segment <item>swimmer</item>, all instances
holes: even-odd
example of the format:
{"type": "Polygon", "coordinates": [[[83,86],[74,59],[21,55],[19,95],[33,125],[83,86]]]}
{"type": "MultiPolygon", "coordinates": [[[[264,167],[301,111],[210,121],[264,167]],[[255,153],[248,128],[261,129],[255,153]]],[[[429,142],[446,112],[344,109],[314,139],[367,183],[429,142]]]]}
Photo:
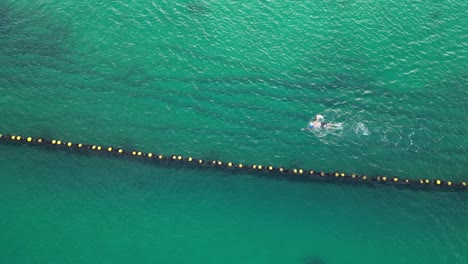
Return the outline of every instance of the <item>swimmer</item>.
{"type": "Polygon", "coordinates": [[[308,125],[308,128],[309,130],[318,128],[322,128],[333,129],[341,127],[341,123],[334,124],[330,122],[328,123],[322,122],[324,121],[324,117],[321,115],[316,115],[315,120],[316,121],[313,121],[311,120],[308,125]]]}

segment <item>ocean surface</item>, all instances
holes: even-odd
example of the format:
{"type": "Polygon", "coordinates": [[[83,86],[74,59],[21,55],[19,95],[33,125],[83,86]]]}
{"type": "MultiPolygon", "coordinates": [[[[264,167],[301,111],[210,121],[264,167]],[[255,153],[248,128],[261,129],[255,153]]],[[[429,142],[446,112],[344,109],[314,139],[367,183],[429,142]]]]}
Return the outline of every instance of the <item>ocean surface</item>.
{"type": "MultiPolygon", "coordinates": [[[[254,1],[217,0],[131,1],[0,0],[0,133],[121,147],[166,155],[176,154],[206,159],[350,173],[459,181],[468,181],[468,1],[347,0],[291,1],[260,0],[254,1]],[[342,122],[342,129],[311,132],[303,129],[315,114],[322,114],[327,122],[342,122]]],[[[257,263],[280,264],[468,263],[468,192],[407,190],[387,187],[298,182],[214,169],[197,169],[176,165],[166,166],[101,155],[86,155],[18,144],[1,144],[0,149],[0,263],[257,263]]]]}

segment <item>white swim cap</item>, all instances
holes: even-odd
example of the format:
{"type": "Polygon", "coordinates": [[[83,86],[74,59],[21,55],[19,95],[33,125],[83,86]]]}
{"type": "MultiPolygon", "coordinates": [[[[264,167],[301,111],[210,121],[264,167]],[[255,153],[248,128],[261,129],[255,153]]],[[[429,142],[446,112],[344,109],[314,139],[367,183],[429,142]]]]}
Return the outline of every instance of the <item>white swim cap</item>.
{"type": "Polygon", "coordinates": [[[323,116],[319,114],[320,115],[315,116],[319,119],[324,119],[324,117],[323,116]]]}

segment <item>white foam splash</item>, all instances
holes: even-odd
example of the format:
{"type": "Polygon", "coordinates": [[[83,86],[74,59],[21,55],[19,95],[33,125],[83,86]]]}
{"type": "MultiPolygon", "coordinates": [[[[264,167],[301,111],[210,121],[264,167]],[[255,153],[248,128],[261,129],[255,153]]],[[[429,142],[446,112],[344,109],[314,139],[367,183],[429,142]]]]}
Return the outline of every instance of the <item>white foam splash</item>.
{"type": "Polygon", "coordinates": [[[355,133],[359,135],[363,135],[367,136],[371,134],[369,130],[366,125],[362,122],[358,122],[355,127],[354,129],[355,133]]]}

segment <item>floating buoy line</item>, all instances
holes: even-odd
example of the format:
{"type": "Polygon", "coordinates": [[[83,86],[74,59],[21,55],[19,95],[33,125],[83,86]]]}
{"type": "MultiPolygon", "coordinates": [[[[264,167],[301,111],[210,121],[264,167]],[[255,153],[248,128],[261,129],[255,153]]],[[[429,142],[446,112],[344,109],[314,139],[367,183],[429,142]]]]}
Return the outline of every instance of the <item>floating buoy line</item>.
{"type": "Polygon", "coordinates": [[[50,139],[27,137],[16,135],[6,135],[0,134],[0,143],[18,143],[32,145],[39,145],[57,149],[82,150],[88,152],[97,152],[117,156],[133,157],[149,161],[162,162],[160,161],[179,162],[183,162],[194,166],[215,167],[251,173],[262,173],[269,174],[291,180],[304,181],[323,181],[340,183],[361,184],[384,184],[393,185],[397,187],[407,187],[415,189],[426,189],[463,190],[468,190],[468,183],[465,181],[460,182],[438,179],[401,179],[397,177],[377,176],[372,177],[364,175],[352,174],[347,174],[343,172],[327,172],[317,171],[310,169],[275,167],[271,165],[266,166],[258,164],[248,165],[230,162],[225,162],[218,160],[207,160],[190,157],[184,157],[180,155],[167,155],[148,153],[136,150],[126,150],[117,147],[85,144],[54,139],[50,139]]]}

